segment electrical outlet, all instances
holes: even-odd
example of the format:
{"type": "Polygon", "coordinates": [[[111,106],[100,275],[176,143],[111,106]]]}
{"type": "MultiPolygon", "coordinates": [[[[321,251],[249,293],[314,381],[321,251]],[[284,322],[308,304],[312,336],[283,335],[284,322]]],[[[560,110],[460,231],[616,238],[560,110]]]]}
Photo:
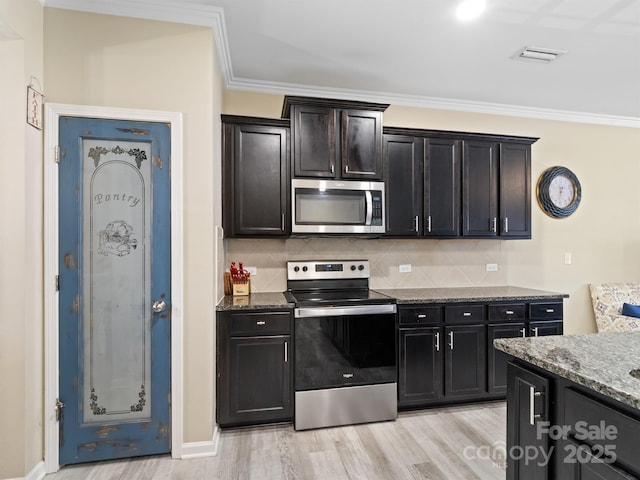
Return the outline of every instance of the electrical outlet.
{"type": "Polygon", "coordinates": [[[571,252],[566,252],[564,255],[564,263],[567,265],[571,265],[572,263],[572,256],[571,252]]]}
{"type": "Polygon", "coordinates": [[[257,267],[253,266],[246,266],[243,268],[249,272],[251,276],[256,276],[257,274],[257,267]]]}
{"type": "Polygon", "coordinates": [[[410,264],[403,264],[399,265],[399,272],[402,273],[410,273],[412,270],[412,265],[410,264]]]}
{"type": "Polygon", "coordinates": [[[490,264],[486,264],[486,271],[489,272],[494,272],[498,271],[498,264],[494,263],[488,263],[490,264]]]}

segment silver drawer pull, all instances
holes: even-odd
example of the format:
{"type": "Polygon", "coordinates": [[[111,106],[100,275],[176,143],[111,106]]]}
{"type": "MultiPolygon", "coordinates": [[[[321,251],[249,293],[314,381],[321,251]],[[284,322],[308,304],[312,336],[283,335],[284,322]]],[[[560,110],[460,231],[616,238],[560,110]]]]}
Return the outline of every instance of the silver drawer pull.
{"type": "Polygon", "coordinates": [[[350,373],[343,373],[343,378],[348,379],[353,378],[354,374],[350,373]]]}
{"type": "Polygon", "coordinates": [[[267,323],[264,321],[257,321],[256,324],[259,325],[264,325],[267,323]]]}
{"type": "Polygon", "coordinates": [[[513,315],[515,312],[512,310],[507,310],[505,313],[508,315],[513,315]]]}
{"type": "Polygon", "coordinates": [[[554,313],[554,309],[551,309],[547,308],[546,311],[546,313],[554,313]]]}
{"type": "Polygon", "coordinates": [[[529,400],[530,402],[530,410],[529,421],[531,426],[535,425],[535,419],[541,417],[541,415],[535,413],[535,397],[543,396],[541,392],[536,392],[534,386],[530,386],[529,390],[530,396],[529,400]]]}
{"type": "Polygon", "coordinates": [[[439,332],[436,332],[435,339],[436,343],[435,344],[436,351],[440,351],[440,336],[439,332]]]}
{"type": "Polygon", "coordinates": [[[463,312],[463,316],[467,317],[472,316],[472,313],[470,312],[463,312]]]}
{"type": "Polygon", "coordinates": [[[417,318],[422,319],[426,318],[427,317],[426,314],[419,314],[418,313],[417,318]]]}

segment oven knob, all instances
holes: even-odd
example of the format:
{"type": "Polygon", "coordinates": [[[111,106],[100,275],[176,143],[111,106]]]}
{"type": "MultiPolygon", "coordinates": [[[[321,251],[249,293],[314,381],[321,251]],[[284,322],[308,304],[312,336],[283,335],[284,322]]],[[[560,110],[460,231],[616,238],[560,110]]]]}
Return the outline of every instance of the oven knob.
{"type": "Polygon", "coordinates": [[[295,266],[293,270],[296,272],[297,272],[301,269],[297,266],[295,266]]]}
{"type": "Polygon", "coordinates": [[[308,268],[307,266],[303,266],[302,268],[303,272],[305,272],[309,269],[308,268]]]}
{"type": "Polygon", "coordinates": [[[350,269],[353,271],[357,270],[356,269],[356,266],[355,265],[351,265],[350,269]]]}
{"type": "Polygon", "coordinates": [[[361,264],[358,266],[358,270],[362,271],[363,269],[364,271],[364,265],[361,264]]]}

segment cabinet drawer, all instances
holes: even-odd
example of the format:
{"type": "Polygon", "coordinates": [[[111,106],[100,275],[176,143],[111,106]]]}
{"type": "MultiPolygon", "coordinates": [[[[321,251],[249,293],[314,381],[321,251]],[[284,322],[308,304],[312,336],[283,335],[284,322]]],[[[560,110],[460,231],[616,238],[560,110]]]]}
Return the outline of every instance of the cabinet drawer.
{"type": "Polygon", "coordinates": [[[522,320],[525,318],[525,304],[521,303],[516,304],[488,305],[488,317],[489,321],[522,320]]]}
{"type": "Polygon", "coordinates": [[[231,335],[253,335],[276,334],[286,334],[290,332],[290,312],[273,312],[271,313],[235,313],[231,315],[231,335]]]}
{"type": "Polygon", "coordinates": [[[424,306],[426,307],[408,308],[402,308],[399,313],[399,322],[401,325],[414,324],[432,324],[441,322],[442,318],[442,309],[438,306],[424,306]]]}
{"type": "Polygon", "coordinates": [[[445,307],[445,323],[475,323],[485,321],[485,305],[450,305],[445,307]]]}
{"type": "Polygon", "coordinates": [[[563,319],[563,302],[549,302],[547,303],[531,303],[529,307],[529,319],[563,319]]]}
{"type": "Polygon", "coordinates": [[[580,434],[575,425],[579,425],[583,436],[588,438],[576,438],[577,442],[595,445],[613,445],[617,459],[616,462],[629,466],[636,471],[640,471],[640,457],[638,453],[638,441],[640,437],[640,418],[632,417],[609,406],[570,389],[565,389],[565,424],[571,428],[572,434],[580,434]],[[590,439],[589,434],[593,434],[595,428],[602,434],[596,439],[590,439]],[[616,432],[612,433],[615,426],[616,432]],[[604,425],[604,429],[600,428],[604,425]]]}

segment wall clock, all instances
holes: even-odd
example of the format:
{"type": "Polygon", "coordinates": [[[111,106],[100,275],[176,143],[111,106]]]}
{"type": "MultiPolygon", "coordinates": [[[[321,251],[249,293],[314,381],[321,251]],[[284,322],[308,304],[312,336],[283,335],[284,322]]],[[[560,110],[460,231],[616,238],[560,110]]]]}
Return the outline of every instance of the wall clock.
{"type": "Polygon", "coordinates": [[[542,210],[548,215],[553,218],[562,218],[567,217],[573,213],[577,208],[581,199],[581,186],[579,181],[575,174],[570,170],[564,167],[558,166],[554,166],[549,168],[542,173],[538,180],[536,193],[538,202],[542,210]]]}

